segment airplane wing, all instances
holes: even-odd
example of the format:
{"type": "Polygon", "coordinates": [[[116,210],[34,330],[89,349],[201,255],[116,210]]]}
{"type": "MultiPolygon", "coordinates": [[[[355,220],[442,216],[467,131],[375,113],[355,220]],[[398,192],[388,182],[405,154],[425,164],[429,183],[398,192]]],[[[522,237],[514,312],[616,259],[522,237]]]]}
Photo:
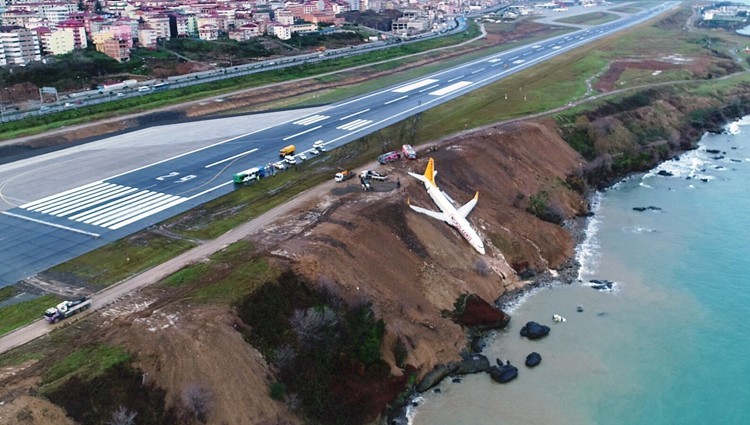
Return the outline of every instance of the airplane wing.
{"type": "Polygon", "coordinates": [[[411,205],[409,205],[412,209],[418,212],[432,217],[439,220],[443,221],[447,221],[447,217],[441,212],[436,211],[428,210],[424,208],[418,207],[411,205]]]}
{"type": "Polygon", "coordinates": [[[475,197],[471,200],[462,206],[458,209],[458,213],[464,217],[465,218],[467,217],[469,213],[470,213],[477,203],[478,199],[478,192],[476,192],[475,197]]]}

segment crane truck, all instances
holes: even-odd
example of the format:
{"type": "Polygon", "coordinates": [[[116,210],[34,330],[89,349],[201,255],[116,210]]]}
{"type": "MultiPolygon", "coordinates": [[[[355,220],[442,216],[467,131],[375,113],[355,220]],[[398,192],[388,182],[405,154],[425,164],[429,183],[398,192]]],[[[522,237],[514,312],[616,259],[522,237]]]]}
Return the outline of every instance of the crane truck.
{"type": "Polygon", "coordinates": [[[87,297],[83,297],[79,299],[70,301],[64,301],[60,303],[55,307],[52,307],[46,310],[44,314],[45,319],[50,323],[56,323],[77,313],[87,310],[91,305],[91,300],[87,297]]]}

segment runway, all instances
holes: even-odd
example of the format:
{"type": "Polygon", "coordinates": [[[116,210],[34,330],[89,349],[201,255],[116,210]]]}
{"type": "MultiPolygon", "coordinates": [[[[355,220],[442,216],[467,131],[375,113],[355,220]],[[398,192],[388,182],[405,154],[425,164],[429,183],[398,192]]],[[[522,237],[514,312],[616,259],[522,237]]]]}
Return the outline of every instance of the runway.
{"type": "MultiPolygon", "coordinates": [[[[258,121],[260,116],[248,115],[247,120],[256,120],[253,126],[242,126],[242,116],[211,137],[197,137],[209,124],[190,123],[196,136],[177,128],[171,133],[163,128],[154,128],[132,140],[132,145],[118,148],[115,155],[98,142],[77,148],[86,159],[84,167],[79,160],[74,166],[34,157],[37,167],[12,163],[0,167],[0,287],[6,286],[232,191],[232,175],[236,172],[278,161],[280,148],[293,143],[298,152],[309,155],[314,142],[322,141],[328,149],[333,149],[530,67],[557,55],[646,20],[678,4],[667,3],[615,21],[478,59],[401,84],[314,110],[286,111],[280,119],[258,121]],[[158,157],[155,152],[167,148],[174,153],[170,156],[158,157]]],[[[70,162],[74,156],[58,156],[70,162]]]]}

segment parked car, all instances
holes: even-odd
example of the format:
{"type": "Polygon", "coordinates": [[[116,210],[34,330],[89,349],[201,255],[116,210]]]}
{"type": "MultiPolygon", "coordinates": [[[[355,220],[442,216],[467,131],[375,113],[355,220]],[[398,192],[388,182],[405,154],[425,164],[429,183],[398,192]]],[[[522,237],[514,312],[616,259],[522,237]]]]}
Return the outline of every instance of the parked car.
{"type": "Polygon", "coordinates": [[[378,162],[381,164],[387,164],[396,161],[400,159],[401,155],[399,152],[395,151],[391,151],[381,155],[378,158],[378,162]]]}

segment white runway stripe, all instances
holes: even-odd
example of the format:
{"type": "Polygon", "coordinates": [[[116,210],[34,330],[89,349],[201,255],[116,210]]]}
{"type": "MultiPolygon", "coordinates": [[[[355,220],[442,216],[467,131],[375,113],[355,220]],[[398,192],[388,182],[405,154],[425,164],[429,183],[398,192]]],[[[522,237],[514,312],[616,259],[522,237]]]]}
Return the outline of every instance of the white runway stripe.
{"type": "Polygon", "coordinates": [[[162,211],[189,199],[183,197],[99,181],[25,204],[22,208],[42,214],[64,218],[81,223],[113,229],[119,228],[162,211]]]}
{"type": "Polygon", "coordinates": [[[83,221],[94,218],[98,215],[106,213],[120,207],[124,204],[136,201],[148,195],[148,191],[142,191],[130,195],[113,202],[90,209],[69,217],[72,220],[79,221],[83,221]]]}
{"type": "Polygon", "coordinates": [[[437,96],[441,96],[461,89],[474,83],[467,81],[461,81],[451,85],[429,93],[430,95],[437,96]]]}
{"type": "Polygon", "coordinates": [[[337,129],[344,130],[352,130],[366,125],[372,123],[372,121],[370,120],[358,119],[337,127],[337,129]]]}
{"type": "Polygon", "coordinates": [[[29,210],[34,210],[72,198],[76,198],[91,191],[101,190],[101,188],[109,187],[108,183],[98,182],[94,185],[88,185],[84,187],[78,188],[76,190],[81,189],[78,192],[68,191],[30,203],[26,204],[20,207],[29,210]]]}
{"type": "Polygon", "coordinates": [[[439,80],[433,79],[426,79],[404,86],[400,87],[396,89],[392,90],[392,92],[399,93],[405,93],[425,86],[430,85],[438,81],[439,80]]]}
{"type": "Polygon", "coordinates": [[[324,115],[315,115],[296,121],[294,121],[293,124],[300,125],[309,125],[326,119],[331,117],[324,115]]]}
{"type": "Polygon", "coordinates": [[[20,206],[21,208],[28,209],[28,208],[51,199],[66,195],[70,193],[85,189],[86,188],[94,185],[101,184],[104,182],[98,181],[97,182],[93,182],[83,186],[78,187],[56,194],[34,201],[28,203],[20,206]]]}
{"type": "Polygon", "coordinates": [[[96,216],[95,218],[85,222],[95,225],[99,225],[112,219],[121,216],[134,209],[138,209],[142,207],[160,199],[165,196],[170,196],[159,193],[149,191],[147,196],[144,197],[133,203],[129,203],[113,210],[107,213],[96,216]]]}

